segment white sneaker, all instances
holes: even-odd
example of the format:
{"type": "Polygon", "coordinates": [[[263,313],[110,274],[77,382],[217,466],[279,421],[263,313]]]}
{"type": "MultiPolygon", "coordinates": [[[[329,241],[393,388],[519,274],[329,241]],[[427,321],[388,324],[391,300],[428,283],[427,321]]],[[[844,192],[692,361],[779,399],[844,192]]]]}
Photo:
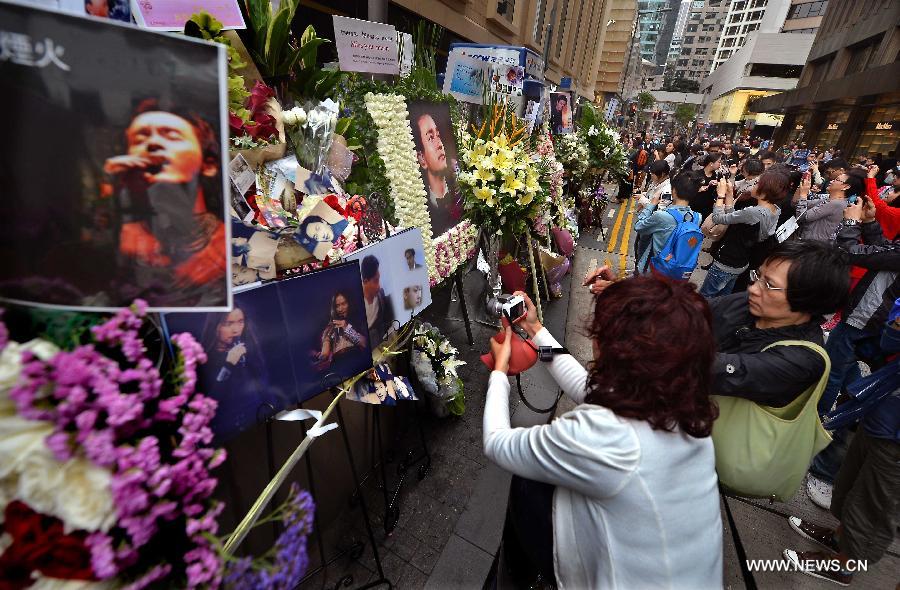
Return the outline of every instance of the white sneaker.
{"type": "Polygon", "coordinates": [[[831,501],[832,497],[833,485],[826,482],[810,474],[807,480],[806,491],[811,501],[816,505],[826,510],[830,510],[831,501]]]}

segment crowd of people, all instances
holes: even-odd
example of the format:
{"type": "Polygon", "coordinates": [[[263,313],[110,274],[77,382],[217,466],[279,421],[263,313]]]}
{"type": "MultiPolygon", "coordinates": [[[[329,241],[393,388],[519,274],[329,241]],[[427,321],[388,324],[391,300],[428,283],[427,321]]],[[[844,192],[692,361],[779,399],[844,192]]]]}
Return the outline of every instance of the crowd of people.
{"type": "Polygon", "coordinates": [[[540,575],[562,587],[722,587],[722,533],[718,494],[786,499],[801,489],[841,522],[835,530],[792,515],[788,523],[797,534],[821,546],[821,553],[785,548],[782,556],[801,572],[842,585],[850,584],[858,561],[873,566],[890,546],[900,522],[900,228],[900,174],[895,162],[861,159],[852,164],[837,150],[808,149],[804,144],[778,150],[757,142],[697,139],[691,146],[677,136],[654,143],[647,136],[632,139],[631,177],[620,186],[620,203],[629,199],[637,211],[634,277],[621,281],[608,266],[590,271],[583,284],[595,295],[594,314],[586,330],[593,342],[593,361],[584,369],[539,323],[531,301],[521,327],[536,346],[559,351],[547,367],[560,386],[579,406],[544,426],[510,428],[507,369],[513,330],[491,345],[496,367],[490,379],[484,418],[485,455],[515,474],[510,517],[540,575]],[[698,265],[701,248],[712,256],[700,289],[666,272],[668,262],[698,265]],[[516,502],[516,495],[529,494],[529,502],[516,502]],[[872,373],[862,376],[861,361],[872,373]],[[547,514],[543,527],[536,513],[547,514]],[[515,515],[522,504],[529,512],[515,515]]]}

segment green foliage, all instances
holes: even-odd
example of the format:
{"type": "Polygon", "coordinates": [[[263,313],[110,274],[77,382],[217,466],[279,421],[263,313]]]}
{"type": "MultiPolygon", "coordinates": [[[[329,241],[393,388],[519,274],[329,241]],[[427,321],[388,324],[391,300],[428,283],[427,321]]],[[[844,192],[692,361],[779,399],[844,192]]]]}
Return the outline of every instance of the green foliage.
{"type": "Polygon", "coordinates": [[[218,43],[226,47],[229,73],[227,82],[228,92],[229,110],[245,121],[249,120],[250,115],[244,106],[246,101],[250,94],[246,87],[243,77],[236,72],[246,66],[237,50],[231,46],[229,39],[222,34],[222,23],[205,11],[201,12],[192,15],[185,25],[184,32],[186,36],[201,39],[218,43]]]}
{"type": "Polygon", "coordinates": [[[346,73],[336,70],[328,71],[317,68],[318,50],[321,46],[331,42],[326,39],[318,37],[314,28],[310,25],[305,30],[299,41],[298,59],[293,71],[293,77],[289,85],[290,90],[294,97],[315,100],[322,100],[329,97],[333,97],[336,87],[345,78],[346,73]]]}
{"type": "Polygon", "coordinates": [[[674,115],[675,120],[683,127],[687,127],[696,116],[696,105],[685,103],[677,105],[674,115]]]}
{"type": "Polygon", "coordinates": [[[700,89],[699,82],[694,80],[690,80],[685,78],[676,78],[672,79],[669,79],[664,82],[663,91],[690,93],[699,93],[700,89]]]}
{"type": "Polygon", "coordinates": [[[251,38],[248,48],[255,63],[264,77],[273,78],[288,76],[301,57],[298,45],[291,37],[291,26],[299,0],[285,0],[281,3],[277,12],[274,11],[270,0],[246,0],[246,5],[249,23],[248,32],[251,38]]]}
{"type": "Polygon", "coordinates": [[[462,416],[465,411],[465,404],[464,385],[461,379],[457,378],[455,385],[457,391],[456,394],[447,401],[447,407],[451,414],[458,416],[462,416]]]}
{"type": "Polygon", "coordinates": [[[655,98],[649,91],[643,91],[637,95],[637,102],[639,110],[642,111],[648,109],[653,106],[656,102],[655,98]]]}

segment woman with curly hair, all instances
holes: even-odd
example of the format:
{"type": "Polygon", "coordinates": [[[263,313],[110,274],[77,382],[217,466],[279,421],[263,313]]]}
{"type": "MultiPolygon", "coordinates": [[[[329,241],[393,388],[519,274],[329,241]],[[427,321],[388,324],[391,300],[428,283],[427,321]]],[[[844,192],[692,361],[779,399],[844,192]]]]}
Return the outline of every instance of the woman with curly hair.
{"type": "MultiPolygon", "coordinates": [[[[548,366],[552,377],[578,406],[545,425],[514,429],[510,427],[508,367],[511,333],[508,327],[503,345],[492,340],[495,369],[490,376],[483,423],[485,454],[502,468],[514,473],[508,521],[529,564],[535,564],[544,578],[555,579],[559,588],[722,588],[722,528],[711,430],[718,411],[709,397],[715,346],[708,305],[691,284],[646,276],[611,284],[596,297],[593,318],[587,329],[593,345],[593,360],[586,371],[570,354],[557,354],[548,366]]],[[[529,310],[521,324],[536,346],[561,346],[539,322],[533,303],[521,291],[529,310]]]]}

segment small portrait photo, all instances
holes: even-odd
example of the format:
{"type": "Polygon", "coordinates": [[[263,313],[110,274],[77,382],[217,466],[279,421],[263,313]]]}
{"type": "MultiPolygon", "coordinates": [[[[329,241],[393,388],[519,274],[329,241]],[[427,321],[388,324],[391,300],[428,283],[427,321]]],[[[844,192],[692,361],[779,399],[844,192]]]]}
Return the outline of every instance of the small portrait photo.
{"type": "Polygon", "coordinates": [[[404,310],[415,310],[423,306],[423,294],[424,288],[420,285],[412,285],[404,288],[403,292],[404,310]]]}
{"type": "Polygon", "coordinates": [[[449,104],[442,102],[410,101],[408,107],[416,150],[416,155],[427,196],[427,205],[431,220],[432,232],[435,238],[461,222],[463,210],[461,198],[456,179],[458,164],[458,154],[450,118],[449,104]]]}
{"type": "Polygon", "coordinates": [[[424,254],[423,250],[419,249],[418,250],[414,247],[409,247],[404,252],[404,258],[408,268],[411,271],[424,268],[424,254]]]}
{"type": "Polygon", "coordinates": [[[322,200],[312,210],[300,223],[299,227],[293,238],[305,249],[319,260],[324,260],[332,248],[348,225],[347,220],[322,200]]]}
{"type": "Polygon", "coordinates": [[[53,51],[47,51],[46,65],[0,58],[0,108],[7,116],[5,134],[18,139],[0,157],[0,175],[5,193],[29,198],[8,199],[1,212],[0,253],[5,262],[0,273],[0,297],[29,304],[106,311],[128,306],[137,298],[147,301],[151,311],[221,311],[231,306],[230,246],[227,239],[231,198],[223,155],[228,119],[223,119],[225,80],[219,73],[225,58],[216,47],[185,38],[121,26],[101,18],[87,18],[2,2],[0,12],[4,33],[23,40],[29,50],[51,40],[37,33],[52,31],[53,51]]]}
{"type": "Polygon", "coordinates": [[[550,109],[551,131],[555,134],[567,134],[573,132],[573,104],[571,92],[550,92],[550,109]]]}
{"type": "Polygon", "coordinates": [[[348,255],[347,260],[360,260],[360,275],[371,344],[373,349],[382,343],[392,328],[399,328],[406,324],[413,316],[431,304],[431,297],[428,274],[424,258],[424,247],[420,228],[412,228],[360,249],[348,255]],[[418,287],[418,293],[409,292],[408,301],[406,289],[413,286],[418,287]],[[412,308],[408,302],[418,302],[412,308]]]}
{"type": "Polygon", "coordinates": [[[208,359],[199,369],[198,390],[216,400],[218,405],[212,428],[218,441],[225,441],[245,430],[263,422],[267,417],[297,402],[291,356],[287,345],[288,335],[281,311],[280,301],[275,284],[235,294],[233,311],[195,314],[171,313],[163,315],[169,335],[188,331],[199,341],[208,359]]]}
{"type": "Polygon", "coordinates": [[[131,23],[131,10],[129,0],[84,0],[85,14],[92,16],[111,19],[123,22],[131,23]]]}
{"type": "Polygon", "coordinates": [[[245,225],[236,219],[232,219],[231,249],[232,253],[232,278],[234,287],[262,280],[273,280],[277,277],[275,258],[279,242],[276,236],[266,231],[256,230],[245,225]]]}
{"type": "Polygon", "coordinates": [[[284,311],[284,321],[289,335],[287,341],[294,360],[293,368],[297,381],[297,389],[301,402],[372,367],[372,356],[358,262],[353,262],[329,267],[276,283],[284,311]]]}
{"type": "Polygon", "coordinates": [[[398,401],[415,401],[417,398],[408,377],[395,375],[388,364],[380,363],[375,366],[366,377],[362,378],[355,383],[353,389],[347,394],[347,398],[352,400],[375,405],[384,405],[391,406],[396,405],[398,401]]]}

